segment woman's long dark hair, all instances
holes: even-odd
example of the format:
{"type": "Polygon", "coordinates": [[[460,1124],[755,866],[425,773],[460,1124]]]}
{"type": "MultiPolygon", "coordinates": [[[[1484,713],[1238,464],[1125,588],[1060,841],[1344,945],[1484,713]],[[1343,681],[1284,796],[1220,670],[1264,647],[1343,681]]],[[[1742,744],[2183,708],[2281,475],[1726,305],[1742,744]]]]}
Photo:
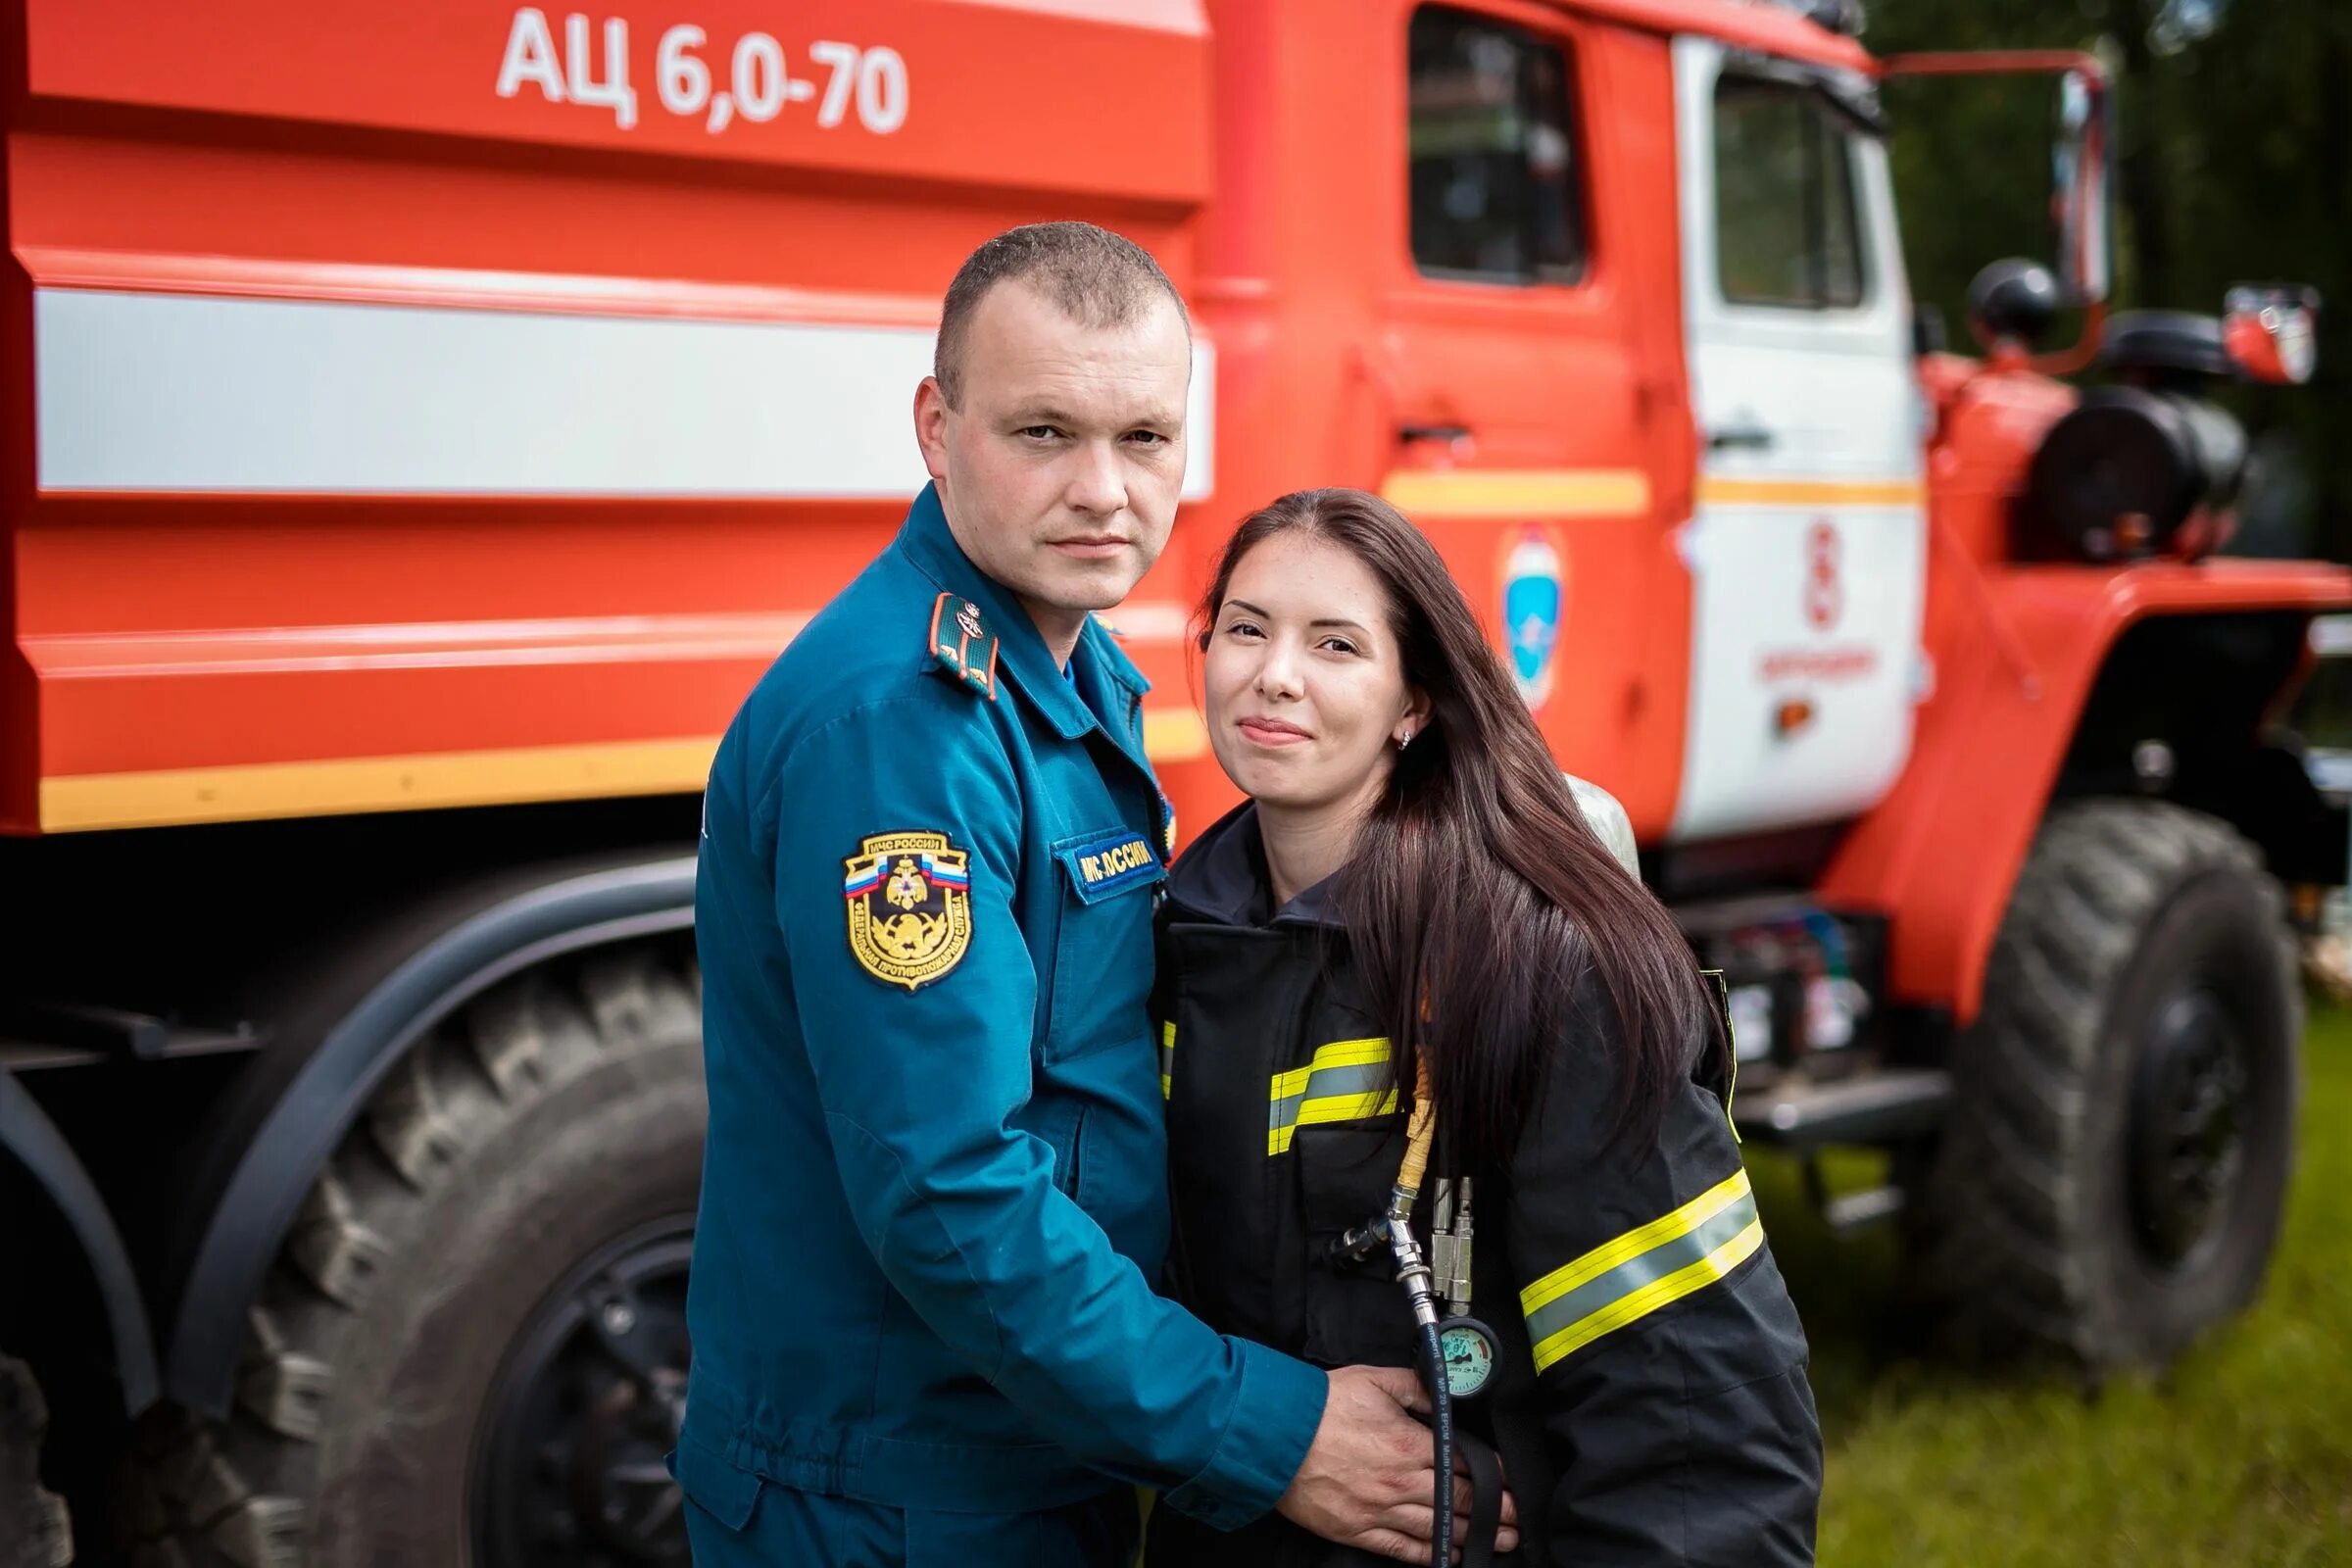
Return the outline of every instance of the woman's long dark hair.
{"type": "Polygon", "coordinates": [[[1398,1083],[1410,1087],[1414,1053],[1426,1054],[1444,1143],[1465,1170],[1507,1160],[1549,1054],[1571,1026],[1571,994],[1585,962],[1592,964],[1624,1028],[1613,1136],[1652,1136],[1669,1096],[1689,1068],[1688,1046],[1699,1032],[1717,1033],[1691,951],[1666,909],[1604,847],[1578,809],[1533,719],[1434,546],[1396,508],[1365,492],[1337,488],[1293,492],[1249,516],[1226,546],[1202,608],[1200,642],[1205,649],[1239,563],[1266,539],[1295,530],[1332,541],[1357,558],[1382,583],[1406,680],[1429,698],[1430,719],[1396,760],[1390,783],[1360,827],[1338,897],[1355,958],[1392,1042],[1398,1083]]]}

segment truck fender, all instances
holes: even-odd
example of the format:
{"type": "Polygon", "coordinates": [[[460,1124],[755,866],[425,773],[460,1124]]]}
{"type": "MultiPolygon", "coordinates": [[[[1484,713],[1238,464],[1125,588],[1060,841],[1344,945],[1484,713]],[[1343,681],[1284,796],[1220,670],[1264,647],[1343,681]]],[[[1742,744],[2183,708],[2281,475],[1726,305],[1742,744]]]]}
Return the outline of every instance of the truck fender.
{"type": "Polygon", "coordinates": [[[225,1175],[192,1217],[164,1364],[164,1394],[184,1407],[218,1419],[229,1408],[251,1302],[329,1156],[402,1054],[433,1026],[495,983],[566,953],[692,927],[696,861],[692,856],[650,858],[642,852],[631,858],[526,867],[466,888],[361,939],[314,996],[289,1009],[290,1027],[272,1028],[271,1061],[245,1139],[232,1141],[225,1175]]]}
{"type": "Polygon", "coordinates": [[[138,1278],[114,1219],[84,1167],[42,1107],[13,1075],[0,1071],[0,1157],[11,1158],[23,1168],[71,1230],[103,1304],[124,1414],[134,1416],[155,1402],[159,1388],[156,1352],[138,1278]]]}
{"type": "Polygon", "coordinates": [[[2072,564],[1985,570],[1976,593],[1961,594],[1946,572],[1928,619],[1936,659],[1934,697],[1919,710],[1910,757],[1893,790],[1847,833],[1816,889],[1824,903],[1890,912],[1887,988],[1896,1002],[1946,1008],[1958,1027],[1974,1022],[1995,935],[2089,698],[2116,643],[2129,628],[2149,617],[2282,611],[2306,616],[2352,604],[2352,573],[2329,565],[2235,561],[2206,564],[2149,564],[2096,573],[2072,564]]]}

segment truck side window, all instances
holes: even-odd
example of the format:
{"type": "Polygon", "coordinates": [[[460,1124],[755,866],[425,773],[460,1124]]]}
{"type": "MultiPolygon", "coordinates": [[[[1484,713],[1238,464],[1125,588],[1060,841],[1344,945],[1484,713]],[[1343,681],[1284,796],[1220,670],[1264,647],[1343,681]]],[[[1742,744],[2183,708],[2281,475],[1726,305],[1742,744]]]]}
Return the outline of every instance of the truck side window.
{"type": "Polygon", "coordinates": [[[1585,270],[1587,251],[1567,56],[1554,41],[1490,17],[1439,5],[1416,10],[1408,33],[1408,141],[1411,247],[1417,267],[1426,273],[1524,283],[1577,281],[1585,270]]]}
{"type": "Polygon", "coordinates": [[[1716,248],[1720,289],[1726,302],[1801,309],[1850,309],[1864,303],[1864,276],[1851,152],[1844,129],[1817,95],[1790,84],[1726,74],[1717,83],[1714,107],[1716,248]]]}

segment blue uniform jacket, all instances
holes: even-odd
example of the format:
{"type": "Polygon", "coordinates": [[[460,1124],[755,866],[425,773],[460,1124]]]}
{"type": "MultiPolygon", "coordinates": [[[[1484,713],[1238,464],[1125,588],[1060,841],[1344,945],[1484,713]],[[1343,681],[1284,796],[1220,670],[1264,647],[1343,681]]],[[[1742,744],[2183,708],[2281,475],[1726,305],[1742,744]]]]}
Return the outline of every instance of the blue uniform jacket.
{"type": "Polygon", "coordinates": [[[1065,676],[1019,604],[963,557],[928,488],[892,545],[817,616],[762,677],[722,740],[708,786],[697,905],[710,1122],[688,1305],[694,1356],[676,1473],[696,1502],[740,1528],[764,1482],[912,1509],[1004,1513],[1060,1507],[1122,1482],[1162,1487],[1169,1505],[1224,1529],[1262,1515],[1288,1487],[1321,1417],[1326,1376],[1302,1362],[1213,1331],[1155,1293],[1168,1236],[1163,1108],[1148,1008],[1165,808],[1142,752],[1141,674],[1091,620],[1065,676]]]}

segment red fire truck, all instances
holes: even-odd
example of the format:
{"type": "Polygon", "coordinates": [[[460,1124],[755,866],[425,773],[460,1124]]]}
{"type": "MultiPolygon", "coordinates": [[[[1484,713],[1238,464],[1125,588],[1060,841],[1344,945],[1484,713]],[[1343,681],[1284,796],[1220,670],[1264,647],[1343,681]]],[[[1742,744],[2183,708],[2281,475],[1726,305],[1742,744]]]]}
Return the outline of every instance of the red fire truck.
{"type": "MultiPolygon", "coordinates": [[[[1183,653],[1200,570],[1239,514],[1287,488],[1351,483],[1387,494],[1440,541],[1560,759],[1623,801],[1649,879],[1732,988],[1748,1141],[1890,1150],[1886,1186],[1823,1198],[1839,1223],[1901,1213],[1925,1306],[2098,1366],[2161,1360],[2249,1298],[2272,1246],[2289,1166],[2299,1027],[2288,916],[2344,876],[2344,806],[2313,787],[2276,714],[2308,662],[2312,618],[2352,605],[2343,568],[2218,556],[2246,443],[2214,388],[2309,374],[2310,300],[2252,288],[2219,317],[2105,316],[2107,87],[2087,57],[1872,59],[1841,0],[612,0],[583,13],[498,1],[0,0],[7,267],[0,269],[0,882],[15,930],[0,957],[0,1390],[47,1394],[48,1470],[94,1555],[118,1533],[154,1564],[598,1566],[684,1560],[663,1455],[687,1368],[682,1304],[703,1123],[691,910],[696,800],[716,736],[764,663],[888,536],[922,476],[907,421],[946,279],[982,237],[1049,216],[1106,222],[1155,252],[1198,325],[1189,498],[1166,561],[1110,619],[1153,681],[1147,733],[1184,822],[1225,804],[1183,653]],[[1878,88],[1889,73],[2041,71],[2059,93],[2056,265],[1996,264],[1979,281],[1966,359],[1927,342],[1906,285],[1878,88]]],[[[33,1547],[29,1400],[0,1396],[0,1562],[33,1547]]]]}

